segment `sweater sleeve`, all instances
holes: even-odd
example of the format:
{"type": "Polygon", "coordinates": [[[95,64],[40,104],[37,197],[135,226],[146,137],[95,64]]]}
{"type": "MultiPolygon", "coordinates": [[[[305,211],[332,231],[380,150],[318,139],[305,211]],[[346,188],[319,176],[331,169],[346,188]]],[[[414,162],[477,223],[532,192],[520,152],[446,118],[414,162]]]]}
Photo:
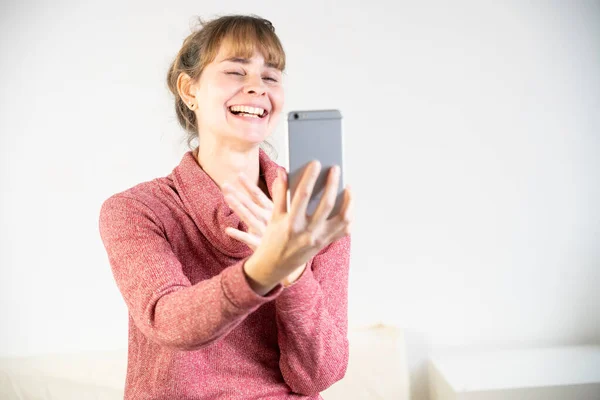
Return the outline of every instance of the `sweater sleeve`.
{"type": "Polygon", "coordinates": [[[160,345],[182,350],[196,350],[212,343],[225,336],[259,306],[276,298],[282,292],[282,285],[278,286],[265,296],[257,295],[248,284],[242,269],[245,259],[224,269],[220,274],[192,285],[183,272],[182,267],[165,236],[162,224],[151,209],[136,199],[115,195],[104,202],[101,209],[99,225],[101,237],[106,250],[114,277],[134,322],[146,337],[160,345]]]}
{"type": "Polygon", "coordinates": [[[348,327],[347,314],[350,247],[350,235],[338,240],[313,258],[299,279],[289,287],[275,300],[277,314],[278,340],[281,354],[279,364],[284,380],[293,391],[305,395],[314,395],[324,390],[345,376],[349,354],[347,333],[348,327]]]}

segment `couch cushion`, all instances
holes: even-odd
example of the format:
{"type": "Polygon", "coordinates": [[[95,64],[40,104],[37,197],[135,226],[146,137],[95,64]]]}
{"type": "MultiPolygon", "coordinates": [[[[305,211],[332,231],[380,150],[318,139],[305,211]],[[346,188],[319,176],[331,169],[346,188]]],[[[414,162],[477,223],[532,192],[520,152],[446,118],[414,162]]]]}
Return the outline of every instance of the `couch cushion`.
{"type": "Polygon", "coordinates": [[[340,381],[321,393],[325,400],[370,399],[397,399],[402,400],[409,399],[409,382],[408,365],[406,359],[404,337],[401,330],[393,327],[382,325],[377,325],[369,327],[352,329],[349,333],[350,351],[349,361],[346,376],[340,381]]]}

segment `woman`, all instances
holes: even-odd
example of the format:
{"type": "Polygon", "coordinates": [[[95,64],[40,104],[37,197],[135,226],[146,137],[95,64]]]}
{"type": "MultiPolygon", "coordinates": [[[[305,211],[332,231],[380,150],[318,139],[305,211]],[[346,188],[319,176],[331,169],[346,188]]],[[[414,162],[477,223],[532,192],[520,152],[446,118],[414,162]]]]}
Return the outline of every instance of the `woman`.
{"type": "Polygon", "coordinates": [[[307,202],[320,168],[318,161],[311,164],[303,176],[300,189],[287,206],[287,174],[259,147],[275,126],[283,106],[282,72],[285,66],[285,54],[270,22],[253,16],[226,16],[209,22],[186,39],[168,74],[168,84],[176,99],[176,111],[182,127],[199,140],[199,146],[186,154],[170,175],[134,186],[105,200],[100,213],[100,231],[116,282],[129,309],[129,347],[125,399],[320,399],[320,392],[344,377],[348,356],[347,325],[347,291],[350,244],[351,196],[346,188],[343,207],[335,217],[327,219],[337,192],[338,168],[332,168],[322,202],[312,216],[306,216],[307,202]]]}

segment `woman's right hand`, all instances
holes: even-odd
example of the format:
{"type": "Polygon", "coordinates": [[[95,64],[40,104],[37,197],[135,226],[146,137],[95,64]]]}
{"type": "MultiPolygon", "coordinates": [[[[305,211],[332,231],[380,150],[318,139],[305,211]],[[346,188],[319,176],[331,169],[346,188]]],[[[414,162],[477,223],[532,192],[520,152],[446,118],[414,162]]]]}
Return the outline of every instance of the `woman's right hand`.
{"type": "Polygon", "coordinates": [[[307,216],[307,208],[313,189],[321,168],[319,161],[313,161],[306,168],[291,202],[289,212],[287,205],[287,193],[288,187],[286,173],[280,171],[274,184],[273,199],[274,206],[272,215],[260,244],[243,266],[250,284],[257,293],[264,295],[273,289],[282,279],[307,262],[332,242],[350,233],[352,218],[352,200],[349,188],[345,188],[343,204],[339,212],[329,220],[328,217],[334,207],[337,194],[339,178],[339,167],[335,166],[329,171],[327,183],[322,197],[313,215],[307,216]]]}

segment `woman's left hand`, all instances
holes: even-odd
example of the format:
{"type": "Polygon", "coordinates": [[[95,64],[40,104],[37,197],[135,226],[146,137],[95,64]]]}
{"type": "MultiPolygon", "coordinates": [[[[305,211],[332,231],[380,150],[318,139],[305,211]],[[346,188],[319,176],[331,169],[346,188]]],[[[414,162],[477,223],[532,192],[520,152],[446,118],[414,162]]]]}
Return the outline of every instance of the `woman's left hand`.
{"type": "Polygon", "coordinates": [[[239,189],[230,184],[226,183],[221,187],[226,201],[229,206],[241,219],[248,227],[248,232],[244,232],[230,227],[226,228],[226,234],[248,245],[252,250],[256,250],[261,241],[267,225],[271,218],[273,207],[273,202],[262,191],[259,187],[251,183],[245,175],[241,174],[238,179],[245,191],[239,189]]]}
{"type": "MultiPolygon", "coordinates": [[[[258,186],[252,183],[245,175],[241,174],[239,180],[245,191],[239,189],[227,183],[223,185],[222,190],[226,201],[229,206],[242,220],[248,227],[248,232],[244,232],[230,227],[226,228],[226,234],[248,245],[252,250],[256,250],[260,243],[268,223],[271,218],[273,210],[273,201],[267,197],[258,186]]],[[[283,283],[286,286],[292,283],[301,275],[305,268],[305,264],[300,266],[285,279],[283,283]]]]}

